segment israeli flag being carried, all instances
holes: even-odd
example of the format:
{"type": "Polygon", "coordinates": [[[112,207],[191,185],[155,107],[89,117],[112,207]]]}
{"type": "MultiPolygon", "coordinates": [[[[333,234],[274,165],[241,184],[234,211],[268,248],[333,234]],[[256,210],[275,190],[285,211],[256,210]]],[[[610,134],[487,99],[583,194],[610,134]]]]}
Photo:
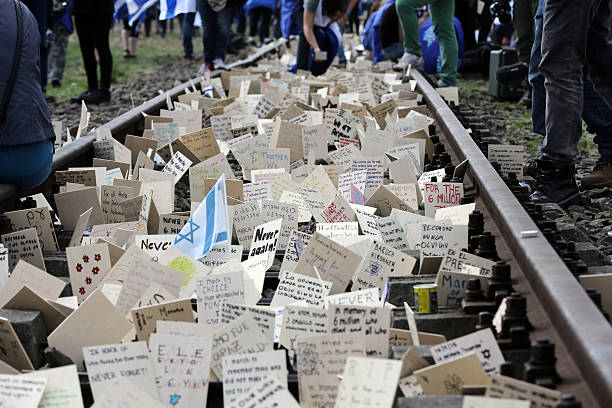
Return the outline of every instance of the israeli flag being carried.
{"type": "Polygon", "coordinates": [[[195,259],[201,259],[210,251],[212,247],[227,245],[227,253],[231,254],[230,246],[231,242],[231,234],[226,192],[225,175],[221,175],[220,179],[216,183],[197,208],[191,217],[181,230],[173,242],[173,246],[195,259]]]}
{"type": "Polygon", "coordinates": [[[159,20],[171,19],[180,14],[196,12],[196,0],[160,0],[160,11],[159,20]]]}

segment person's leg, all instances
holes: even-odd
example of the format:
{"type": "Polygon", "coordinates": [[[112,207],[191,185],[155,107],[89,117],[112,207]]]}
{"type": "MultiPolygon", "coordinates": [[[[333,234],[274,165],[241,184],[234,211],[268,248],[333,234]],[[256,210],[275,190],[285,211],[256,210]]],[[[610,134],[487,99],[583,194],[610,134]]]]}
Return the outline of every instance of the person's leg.
{"type": "Polygon", "coordinates": [[[202,19],[202,35],[204,59],[205,63],[212,63],[214,57],[215,41],[217,25],[216,14],[210,6],[207,0],[197,0],[197,6],[202,19]]]}
{"type": "Polygon", "coordinates": [[[113,62],[109,41],[110,30],[112,22],[112,14],[98,14],[90,16],[94,26],[95,26],[94,41],[94,46],[98,52],[100,63],[100,69],[101,73],[100,78],[100,87],[105,90],[110,90],[113,62]]]}
{"type": "Polygon", "coordinates": [[[436,0],[430,4],[430,13],[434,30],[439,42],[440,47],[441,65],[440,79],[447,85],[452,86],[457,86],[457,73],[458,45],[454,27],[454,0],[436,0]]]}
{"type": "Polygon", "coordinates": [[[271,15],[271,10],[267,8],[263,7],[260,12],[261,13],[259,21],[259,32],[260,42],[264,42],[269,36],[269,32],[271,15]]]}
{"type": "Polygon", "coordinates": [[[137,21],[138,22],[134,22],[134,24],[131,28],[129,38],[129,50],[131,55],[135,57],[136,51],[138,38],[140,25],[141,23],[137,21]]]}
{"type": "Polygon", "coordinates": [[[404,48],[408,53],[419,56],[422,56],[422,49],[419,40],[419,31],[418,21],[416,13],[417,8],[421,7],[426,4],[426,1],[418,0],[397,0],[395,5],[402,28],[404,39],[404,48]]]}
{"type": "Polygon", "coordinates": [[[261,8],[253,8],[251,9],[250,9],[248,14],[249,30],[249,37],[253,38],[257,35],[257,31],[259,20],[260,12],[261,8]]]}
{"type": "Polygon", "coordinates": [[[577,144],[582,134],[582,123],[581,118],[583,107],[583,66],[586,54],[586,42],[588,29],[589,7],[583,2],[575,2],[571,0],[547,0],[545,9],[542,42],[542,60],[540,64],[540,70],[545,79],[546,99],[546,134],[542,146],[542,157],[559,165],[566,165],[573,162],[578,154],[577,144]]]}
{"type": "Polygon", "coordinates": [[[183,18],[182,30],[183,40],[183,49],[185,57],[191,57],[193,54],[193,44],[192,39],[194,31],[194,25],[195,13],[186,13],[183,18]]]}
{"type": "Polygon", "coordinates": [[[57,23],[53,30],[56,38],[55,42],[50,46],[48,65],[49,78],[55,86],[58,86],[63,76],[66,60],[66,54],[69,32],[63,24],[57,23]]]}
{"type": "MultiPolygon", "coordinates": [[[[600,0],[599,4],[594,11],[594,13],[587,37],[587,57],[589,72],[592,79],[595,85],[595,89],[610,106],[612,106],[612,44],[608,43],[608,39],[610,35],[610,3],[606,0],[600,0]]],[[[592,1],[597,5],[597,1],[592,1]]]]}
{"type": "Polygon", "coordinates": [[[227,50],[229,45],[231,30],[231,8],[226,7],[226,8],[216,13],[216,25],[217,29],[215,35],[214,59],[225,61],[227,50]]]}
{"type": "Polygon", "coordinates": [[[544,77],[540,74],[539,66],[542,58],[541,47],[544,10],[545,8],[546,0],[539,0],[538,7],[535,16],[535,21],[534,40],[530,58],[529,69],[529,82],[532,88],[532,128],[534,132],[542,135],[546,135],[545,122],[546,98],[546,91],[544,85],[544,77]]]}
{"type": "Polygon", "coordinates": [[[339,27],[340,34],[337,55],[339,64],[346,64],[347,61],[344,49],[343,42],[343,37],[344,27],[337,26],[339,27]]]}
{"type": "Polygon", "coordinates": [[[516,30],[516,45],[519,61],[522,62],[529,63],[530,53],[534,40],[534,17],[531,4],[533,0],[515,0],[513,8],[513,23],[516,30]]]}
{"type": "Polygon", "coordinates": [[[78,14],[74,16],[75,22],[75,27],[79,41],[80,48],[86,73],[88,84],[88,90],[92,91],[98,89],[97,65],[94,51],[95,47],[94,40],[95,27],[92,23],[89,15],[82,15],[78,14]]]}
{"type": "Polygon", "coordinates": [[[468,51],[476,48],[475,31],[475,22],[476,20],[473,6],[469,3],[477,3],[466,0],[455,0],[455,16],[461,23],[464,34],[464,50],[468,51]]]}
{"type": "Polygon", "coordinates": [[[53,156],[53,144],[50,139],[41,142],[0,148],[0,182],[4,183],[15,184],[21,187],[29,188],[36,187],[46,180],[51,171],[53,156]]]}
{"type": "Polygon", "coordinates": [[[311,48],[304,35],[302,27],[303,27],[303,9],[296,13],[294,17],[294,21],[297,27],[299,27],[300,32],[299,36],[298,43],[296,58],[296,66],[298,70],[310,70],[310,60],[311,48]]]}

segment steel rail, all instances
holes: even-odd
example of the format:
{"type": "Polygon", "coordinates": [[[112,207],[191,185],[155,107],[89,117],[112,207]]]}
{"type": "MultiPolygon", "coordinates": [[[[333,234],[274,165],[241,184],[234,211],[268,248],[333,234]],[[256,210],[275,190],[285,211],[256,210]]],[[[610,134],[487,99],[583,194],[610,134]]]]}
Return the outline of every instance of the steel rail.
{"type": "Polygon", "coordinates": [[[410,76],[416,81],[433,115],[454,151],[460,158],[469,160],[469,172],[485,205],[492,215],[500,231],[534,291],[540,300],[551,322],[570,353],[572,358],[595,397],[602,406],[609,406],[612,401],[612,327],[588,296],[533,221],[445,102],[419,71],[413,69],[410,76]],[[521,231],[538,230],[538,236],[534,238],[522,238],[521,231]]]}
{"type": "MultiPolygon", "coordinates": [[[[24,189],[12,184],[0,183],[0,212],[15,210],[18,198],[37,193],[50,193],[54,177],[53,172],[65,168],[70,164],[93,151],[93,142],[96,138],[95,132],[91,131],[87,134],[59,149],[54,154],[51,173],[45,182],[33,189],[24,189]]],[[[159,112],[166,104],[166,92],[146,101],[121,115],[102,126],[109,129],[113,137],[122,136],[131,128],[136,126],[144,118],[143,114],[151,115],[159,112]]],[[[277,49],[288,42],[286,39],[282,38],[264,47],[260,50],[244,59],[228,65],[229,69],[249,66],[272,51],[277,49]]],[[[196,77],[189,81],[185,82],[167,91],[172,100],[176,100],[180,94],[184,94],[186,89],[191,88],[192,82],[198,85],[202,77],[196,77]]],[[[211,77],[218,77],[222,71],[218,70],[211,73],[211,77]]]]}

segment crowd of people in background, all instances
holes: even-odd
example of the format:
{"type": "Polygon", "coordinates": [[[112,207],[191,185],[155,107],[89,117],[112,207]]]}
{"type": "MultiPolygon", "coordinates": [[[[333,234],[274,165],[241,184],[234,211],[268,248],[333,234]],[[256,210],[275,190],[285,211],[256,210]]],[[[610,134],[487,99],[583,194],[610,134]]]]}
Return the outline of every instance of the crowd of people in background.
{"type": "MultiPolygon", "coordinates": [[[[529,67],[529,82],[525,77],[525,101],[532,107],[533,131],[544,136],[540,158],[527,169],[538,180],[532,201],[570,204],[581,197],[575,179],[575,161],[578,154],[577,144],[582,134],[582,118],[594,134],[601,156],[592,174],[583,179],[583,185],[599,186],[612,185],[612,48],[610,41],[610,0],[447,0],[40,0],[2,0],[0,16],[8,26],[5,38],[15,38],[15,11],[23,5],[36,24],[28,26],[28,47],[36,46],[37,55],[27,54],[22,64],[36,65],[29,72],[39,72],[40,95],[45,95],[49,79],[52,87],[61,87],[69,36],[76,31],[87,79],[87,89],[70,100],[75,103],[98,104],[110,101],[113,60],[109,39],[113,27],[120,29],[125,59],[136,59],[139,34],[150,36],[153,24],[162,37],[173,30],[176,18],[182,34],[182,58],[195,59],[193,40],[197,26],[201,29],[203,48],[201,74],[227,69],[226,57],[234,39],[259,46],[281,37],[298,36],[296,59],[290,71],[306,70],[317,76],[325,73],[335,60],[340,66],[347,63],[347,51],[343,44],[343,31],[359,35],[364,49],[369,50],[375,63],[391,60],[396,71],[422,65],[427,73],[438,74],[438,87],[459,86],[458,71],[473,69],[488,74],[490,50],[513,45],[520,62],[529,67]]],[[[12,42],[7,42],[0,74],[11,74],[0,108],[0,122],[6,119],[13,78],[12,42]]],[[[48,112],[41,107],[37,92],[29,109],[43,115],[38,122],[39,128],[30,130],[36,142],[53,136],[48,130],[48,112]]],[[[31,84],[17,88],[16,93],[33,91],[31,84]]],[[[0,145],[6,127],[0,126],[0,145]]]]}

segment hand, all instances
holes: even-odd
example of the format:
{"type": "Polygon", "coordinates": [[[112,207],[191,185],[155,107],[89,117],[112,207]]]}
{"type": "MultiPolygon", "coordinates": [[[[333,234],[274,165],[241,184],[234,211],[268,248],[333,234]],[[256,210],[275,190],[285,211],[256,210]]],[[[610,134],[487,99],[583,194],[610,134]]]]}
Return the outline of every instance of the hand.
{"type": "Polygon", "coordinates": [[[54,33],[49,29],[46,31],[45,40],[45,44],[46,48],[49,48],[51,44],[52,44],[56,41],[56,37],[54,33]]]}
{"type": "Polygon", "coordinates": [[[348,15],[346,14],[344,14],[337,20],[337,24],[342,28],[345,24],[348,18],[348,15]]]}

